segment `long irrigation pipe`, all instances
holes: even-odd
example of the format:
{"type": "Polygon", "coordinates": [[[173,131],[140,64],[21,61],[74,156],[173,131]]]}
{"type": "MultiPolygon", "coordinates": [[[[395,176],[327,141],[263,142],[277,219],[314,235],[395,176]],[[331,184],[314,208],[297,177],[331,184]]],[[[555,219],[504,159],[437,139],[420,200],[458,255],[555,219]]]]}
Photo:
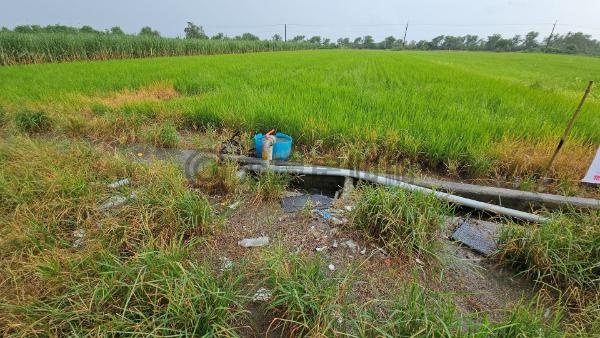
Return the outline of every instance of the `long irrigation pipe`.
{"type": "Polygon", "coordinates": [[[378,184],[389,186],[395,186],[408,191],[417,192],[430,193],[443,200],[475,209],[487,211],[532,222],[541,223],[547,222],[549,218],[517,210],[511,209],[458,196],[422,187],[386,177],[372,174],[362,171],[322,167],[262,165],[245,165],[242,169],[258,172],[269,170],[276,172],[282,172],[303,175],[321,175],[343,177],[351,177],[355,179],[363,180],[378,184]]]}

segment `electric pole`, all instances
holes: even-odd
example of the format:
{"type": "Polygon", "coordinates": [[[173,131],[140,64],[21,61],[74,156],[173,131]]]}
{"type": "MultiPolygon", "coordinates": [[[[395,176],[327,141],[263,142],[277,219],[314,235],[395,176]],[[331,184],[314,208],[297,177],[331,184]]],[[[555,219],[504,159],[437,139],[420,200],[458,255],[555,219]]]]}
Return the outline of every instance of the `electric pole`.
{"type": "Polygon", "coordinates": [[[287,24],[284,24],[284,42],[287,42],[287,24]]]}
{"type": "Polygon", "coordinates": [[[403,44],[402,46],[404,47],[406,43],[406,39],[408,27],[408,23],[407,21],[405,28],[405,30],[403,40],[403,44]]]}
{"type": "Polygon", "coordinates": [[[555,30],[556,24],[557,26],[557,21],[555,21],[555,22],[552,29],[549,38],[548,36],[547,45],[546,43],[545,51],[547,52],[553,35],[555,30]]]}

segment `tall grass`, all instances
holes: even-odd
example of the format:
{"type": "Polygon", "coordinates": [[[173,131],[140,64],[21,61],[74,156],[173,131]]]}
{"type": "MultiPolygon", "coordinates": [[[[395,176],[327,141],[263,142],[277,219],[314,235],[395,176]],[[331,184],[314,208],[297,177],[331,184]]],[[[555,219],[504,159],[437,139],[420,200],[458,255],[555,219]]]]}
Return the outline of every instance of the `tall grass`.
{"type": "Polygon", "coordinates": [[[122,35],[85,34],[38,33],[34,34],[7,32],[0,32],[0,65],[30,64],[35,63],[60,62],[80,60],[98,60],[168,56],[218,54],[243,53],[270,51],[293,50],[318,48],[314,45],[306,42],[298,43],[287,43],[279,41],[210,40],[194,40],[173,38],[122,35]]]}
{"type": "Polygon", "coordinates": [[[389,189],[379,187],[365,186],[359,192],[356,207],[352,213],[351,222],[352,226],[359,230],[369,237],[383,245],[385,249],[392,253],[416,254],[420,255],[433,254],[438,239],[439,231],[444,220],[444,216],[450,214],[451,206],[437,198],[433,194],[413,193],[397,188],[389,189]]]}

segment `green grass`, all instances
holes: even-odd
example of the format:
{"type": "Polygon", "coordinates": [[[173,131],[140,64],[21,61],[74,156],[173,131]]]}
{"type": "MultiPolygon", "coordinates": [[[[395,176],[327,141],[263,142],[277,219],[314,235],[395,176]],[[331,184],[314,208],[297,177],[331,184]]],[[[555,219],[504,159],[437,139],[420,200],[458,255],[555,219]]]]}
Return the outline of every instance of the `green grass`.
{"type": "MultiPolygon", "coordinates": [[[[373,161],[407,159],[434,168],[452,167],[461,175],[474,176],[541,171],[564,126],[581,95],[588,79],[600,80],[600,59],[576,56],[506,53],[501,54],[464,52],[405,52],[323,50],[311,51],[194,57],[182,57],[6,67],[0,69],[0,106],[10,112],[42,104],[54,116],[91,110],[88,97],[101,97],[113,92],[146,87],[158,82],[174,86],[183,96],[167,100],[125,104],[119,109],[129,114],[153,112],[145,117],[151,120],[171,120],[179,127],[214,125],[241,130],[259,131],[275,128],[292,134],[298,145],[319,146],[340,156],[340,145],[350,141],[368,145],[373,161]]],[[[600,119],[592,113],[600,109],[597,93],[593,93],[574,126],[572,137],[561,155],[565,163],[557,163],[556,172],[575,178],[583,174],[584,159],[591,158],[595,147],[600,141],[600,119]]]]}
{"type": "Polygon", "coordinates": [[[26,110],[24,111],[20,111],[16,113],[14,118],[16,127],[21,131],[26,133],[30,133],[41,132],[46,130],[50,128],[51,122],[47,115],[43,112],[39,111],[30,111],[26,110]]]}
{"type": "Polygon", "coordinates": [[[435,248],[445,216],[451,213],[452,207],[431,194],[417,193],[411,193],[398,188],[390,189],[380,187],[364,186],[358,192],[356,207],[352,213],[351,218],[351,225],[373,240],[380,243],[388,252],[396,254],[401,253],[423,255],[435,255],[435,248]]]}
{"type": "Polygon", "coordinates": [[[566,214],[555,214],[551,221],[543,225],[526,227],[521,225],[513,224],[506,225],[503,229],[500,238],[500,245],[497,259],[504,264],[512,265],[559,297],[559,302],[570,307],[572,320],[580,327],[587,327],[591,332],[598,329],[598,323],[600,319],[600,248],[600,230],[598,226],[600,222],[600,212],[592,211],[566,214]]]}

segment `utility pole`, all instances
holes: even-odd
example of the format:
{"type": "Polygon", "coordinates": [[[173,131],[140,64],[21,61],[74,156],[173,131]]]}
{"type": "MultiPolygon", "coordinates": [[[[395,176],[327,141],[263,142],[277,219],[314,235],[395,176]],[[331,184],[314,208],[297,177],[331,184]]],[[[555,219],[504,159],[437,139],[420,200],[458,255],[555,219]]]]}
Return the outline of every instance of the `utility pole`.
{"type": "Polygon", "coordinates": [[[556,20],[553,26],[552,30],[549,37],[548,38],[547,43],[545,49],[546,53],[547,52],[551,41],[551,39],[554,33],[556,25],[557,25],[557,21],[556,20]]]}
{"type": "Polygon", "coordinates": [[[287,24],[284,24],[284,42],[287,42],[287,24]]]}
{"type": "Polygon", "coordinates": [[[405,30],[403,40],[403,47],[404,47],[406,43],[406,39],[408,27],[408,23],[407,21],[405,28],[405,30]]]}

